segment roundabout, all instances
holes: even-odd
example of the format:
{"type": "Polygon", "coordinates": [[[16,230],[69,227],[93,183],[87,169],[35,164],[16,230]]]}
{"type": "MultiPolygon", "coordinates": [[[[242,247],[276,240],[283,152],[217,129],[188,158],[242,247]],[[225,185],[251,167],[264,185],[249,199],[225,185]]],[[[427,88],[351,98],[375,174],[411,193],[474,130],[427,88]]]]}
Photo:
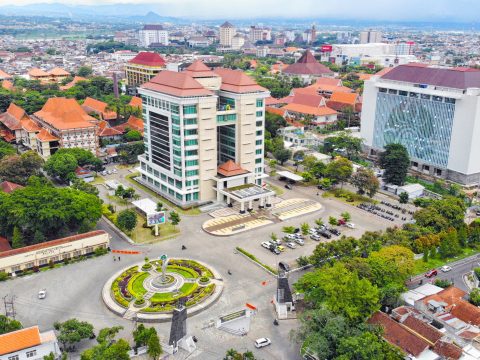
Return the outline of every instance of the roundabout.
{"type": "Polygon", "coordinates": [[[223,289],[223,282],[217,272],[210,267],[198,261],[189,259],[178,259],[150,260],[145,257],[145,262],[124,269],[110,278],[104,286],[102,293],[102,297],[106,305],[111,311],[124,318],[155,322],[167,321],[171,318],[173,310],[180,303],[187,307],[189,315],[196,314],[214,303],[219,297],[223,289]]]}

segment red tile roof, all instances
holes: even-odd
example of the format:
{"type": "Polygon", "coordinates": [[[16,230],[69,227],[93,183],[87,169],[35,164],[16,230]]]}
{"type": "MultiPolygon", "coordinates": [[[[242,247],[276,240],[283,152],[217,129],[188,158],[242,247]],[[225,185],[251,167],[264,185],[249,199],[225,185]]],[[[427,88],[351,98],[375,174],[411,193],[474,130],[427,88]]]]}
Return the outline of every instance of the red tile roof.
{"type": "Polygon", "coordinates": [[[14,89],[14,85],[13,82],[12,82],[8,80],[3,80],[2,83],[2,88],[6,89],[6,90],[10,91],[14,89]]]}
{"type": "Polygon", "coordinates": [[[49,241],[20,248],[14,249],[0,253],[0,258],[16,255],[32,251],[34,251],[51,247],[83,239],[90,237],[106,234],[105,230],[95,230],[90,232],[85,233],[71,236],[59,239],[49,241]]]}
{"type": "Polygon", "coordinates": [[[79,76],[75,76],[72,81],[65,85],[60,87],[60,89],[64,91],[69,89],[77,84],[78,82],[83,81],[88,81],[88,79],[79,76]]]}
{"type": "Polygon", "coordinates": [[[50,75],[50,74],[38,68],[33,68],[29,70],[28,73],[31,77],[49,77],[50,75]]]}
{"type": "Polygon", "coordinates": [[[0,355],[4,355],[15,352],[21,350],[33,347],[41,344],[40,334],[38,326],[31,327],[7,333],[0,336],[0,355]]]}
{"type": "Polygon", "coordinates": [[[445,68],[426,66],[424,64],[420,66],[412,63],[412,64],[399,65],[393,68],[381,77],[383,79],[419,84],[425,84],[442,87],[462,89],[473,88],[480,88],[480,70],[469,68],[445,68]]]}
{"type": "Polygon", "coordinates": [[[184,72],[194,78],[214,77],[219,75],[216,74],[199,59],[196,59],[191,65],[186,68],[184,72]]]}
{"type": "Polygon", "coordinates": [[[71,74],[65,70],[61,68],[57,67],[54,68],[48,71],[49,74],[53,76],[70,76],[71,74]]]}
{"type": "Polygon", "coordinates": [[[259,85],[250,77],[243,72],[239,70],[235,70],[223,68],[216,68],[214,71],[216,74],[222,77],[222,81],[221,90],[238,93],[263,92],[267,90],[259,85]]]}
{"type": "Polygon", "coordinates": [[[384,330],[383,336],[390,344],[397,346],[406,353],[417,357],[424,351],[429,348],[429,343],[421,338],[413,334],[403,326],[392,319],[384,313],[376,311],[368,321],[369,324],[381,326],[384,330]]]}
{"type": "Polygon", "coordinates": [[[37,139],[42,142],[59,141],[60,139],[49,132],[48,131],[47,129],[43,128],[37,135],[37,139]]]}
{"type": "Polygon", "coordinates": [[[0,236],[0,252],[7,251],[12,249],[10,245],[10,244],[6,238],[0,236]]]}
{"type": "Polygon", "coordinates": [[[19,130],[22,128],[21,121],[24,119],[28,119],[28,115],[26,113],[22,108],[18,106],[11,102],[6,112],[0,115],[0,122],[7,127],[10,131],[19,130]]]}
{"type": "Polygon", "coordinates": [[[243,174],[248,173],[248,171],[242,168],[238,164],[231,160],[228,160],[228,161],[220,165],[217,169],[217,173],[226,177],[234,176],[243,174]]]}
{"type": "Polygon", "coordinates": [[[111,110],[108,110],[108,104],[106,103],[90,97],[87,97],[84,102],[82,106],[83,109],[88,113],[94,112],[97,113],[102,116],[103,120],[113,120],[117,119],[117,113],[111,110]]]}
{"type": "Polygon", "coordinates": [[[433,351],[439,355],[444,359],[451,360],[457,360],[461,358],[463,353],[462,349],[456,345],[455,344],[440,340],[436,342],[434,348],[433,346],[433,351]]]}
{"type": "Polygon", "coordinates": [[[123,132],[113,127],[104,127],[99,130],[98,135],[100,137],[105,137],[118,136],[123,134],[123,132]]]}
{"type": "Polygon", "coordinates": [[[325,104],[324,97],[316,94],[298,93],[296,92],[293,97],[291,103],[304,105],[316,107],[325,106],[325,104]]]}
{"type": "Polygon", "coordinates": [[[419,319],[414,317],[415,316],[409,315],[402,323],[402,324],[419,334],[429,341],[433,343],[437,342],[439,340],[443,337],[442,333],[432,326],[419,319]]]}
{"type": "Polygon", "coordinates": [[[58,129],[63,130],[78,128],[86,128],[95,126],[96,119],[88,115],[76,101],[75,99],[70,99],[60,97],[56,98],[49,98],[41,110],[35,113],[34,115],[40,118],[58,129]]]}
{"type": "Polygon", "coordinates": [[[142,88],[167,94],[179,97],[206,96],[213,95],[213,92],[205,88],[196,80],[184,73],[165,70],[158,74],[148,82],[140,86],[142,88]]]}
{"type": "Polygon", "coordinates": [[[281,108],[283,109],[289,111],[287,112],[292,112],[302,114],[317,116],[321,116],[334,115],[338,113],[334,110],[326,106],[317,107],[300,104],[295,103],[291,103],[281,108]]]}
{"type": "Polygon", "coordinates": [[[140,97],[132,96],[132,97],[128,105],[132,106],[133,107],[142,107],[142,99],[140,97]]]}
{"type": "Polygon", "coordinates": [[[333,72],[325,66],[321,64],[317,61],[309,50],[306,50],[300,59],[295,63],[290,65],[282,71],[287,74],[300,75],[318,75],[318,76],[326,74],[333,74],[333,72]]]}
{"type": "Polygon", "coordinates": [[[12,76],[4,71],[0,69],[0,79],[12,79],[12,76]]]}
{"type": "Polygon", "coordinates": [[[23,186],[12,182],[6,181],[4,181],[0,183],[0,190],[6,193],[10,193],[17,189],[20,189],[25,187],[23,186]]]}
{"type": "Polygon", "coordinates": [[[151,52],[141,52],[128,62],[129,63],[148,66],[155,67],[165,67],[166,63],[164,59],[157,53],[151,52]]]}
{"type": "Polygon", "coordinates": [[[341,87],[343,86],[342,81],[341,79],[331,78],[321,78],[317,79],[314,85],[319,86],[326,86],[341,87]]]}

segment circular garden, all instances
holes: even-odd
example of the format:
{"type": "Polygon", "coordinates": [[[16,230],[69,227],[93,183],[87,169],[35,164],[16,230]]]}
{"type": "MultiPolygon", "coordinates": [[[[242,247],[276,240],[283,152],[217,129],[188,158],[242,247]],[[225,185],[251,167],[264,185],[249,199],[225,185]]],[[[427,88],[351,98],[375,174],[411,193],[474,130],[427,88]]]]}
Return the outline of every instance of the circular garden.
{"type": "Polygon", "coordinates": [[[187,308],[192,307],[202,302],[215,292],[214,273],[204,265],[194,260],[180,259],[168,259],[165,274],[162,273],[162,260],[156,260],[150,261],[146,258],[144,264],[131,267],[125,270],[111,282],[110,295],[117,304],[126,309],[132,307],[140,313],[171,313],[181,298],[187,308]]]}

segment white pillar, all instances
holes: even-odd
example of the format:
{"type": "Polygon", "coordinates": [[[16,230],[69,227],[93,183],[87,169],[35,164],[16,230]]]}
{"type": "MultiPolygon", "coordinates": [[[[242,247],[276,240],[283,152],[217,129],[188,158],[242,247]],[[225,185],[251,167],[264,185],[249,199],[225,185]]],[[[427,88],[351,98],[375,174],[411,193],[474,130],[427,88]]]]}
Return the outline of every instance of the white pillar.
{"type": "Polygon", "coordinates": [[[243,214],[245,213],[245,203],[246,202],[242,201],[240,203],[240,213],[243,214]]]}
{"type": "Polygon", "coordinates": [[[253,210],[253,200],[250,200],[249,203],[248,210],[253,210]]]}
{"type": "Polygon", "coordinates": [[[260,203],[259,207],[260,209],[264,208],[265,204],[265,198],[263,197],[261,198],[260,199],[260,203]]]}
{"type": "Polygon", "coordinates": [[[267,209],[269,207],[271,207],[271,196],[267,196],[266,201],[266,205],[267,209]]]}

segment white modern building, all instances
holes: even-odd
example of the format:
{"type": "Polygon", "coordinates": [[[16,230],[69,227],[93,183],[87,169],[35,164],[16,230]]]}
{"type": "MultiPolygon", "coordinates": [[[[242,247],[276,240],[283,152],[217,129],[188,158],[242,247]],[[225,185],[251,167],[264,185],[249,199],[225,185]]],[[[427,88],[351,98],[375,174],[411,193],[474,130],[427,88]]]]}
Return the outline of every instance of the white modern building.
{"type": "Polygon", "coordinates": [[[249,38],[250,42],[254,44],[258,41],[270,41],[271,39],[271,30],[266,28],[255,26],[251,26],[250,29],[249,34],[249,38]]]}
{"type": "Polygon", "coordinates": [[[168,31],[164,29],[162,25],[157,25],[145,25],[139,32],[139,38],[141,46],[148,47],[152,44],[158,44],[167,46],[169,43],[168,31]]]}
{"type": "Polygon", "coordinates": [[[375,43],[380,43],[382,40],[383,35],[382,33],[378,31],[369,30],[367,31],[361,31],[359,36],[360,44],[375,43]]]}
{"type": "Polygon", "coordinates": [[[175,203],[185,207],[212,201],[239,199],[227,194],[229,188],[235,187],[234,191],[250,189],[235,194],[245,195],[246,199],[261,199],[262,180],[265,176],[264,171],[264,136],[265,98],[269,96],[269,92],[257,84],[241,71],[219,68],[212,71],[198,59],[183,72],[163,71],[150,81],[139,88],[143,103],[143,116],[145,123],[145,154],[139,157],[141,177],[139,180],[175,203]]]}
{"type": "Polygon", "coordinates": [[[55,359],[60,359],[61,353],[56,336],[53,330],[41,333],[37,325],[32,327],[26,328],[0,335],[0,360],[14,360],[41,359],[53,353],[55,359]]]}
{"type": "Polygon", "coordinates": [[[434,178],[441,178],[467,185],[479,185],[480,178],[480,70],[468,68],[451,68],[428,66],[424,64],[410,64],[397,66],[381,77],[375,76],[365,82],[361,123],[361,136],[365,141],[366,148],[370,156],[375,157],[388,143],[401,143],[406,147],[411,158],[411,169],[421,174],[434,178]]]}
{"type": "Polygon", "coordinates": [[[225,47],[227,48],[232,47],[232,40],[236,33],[236,29],[235,28],[231,23],[227,21],[220,26],[220,46],[225,47]]]}

